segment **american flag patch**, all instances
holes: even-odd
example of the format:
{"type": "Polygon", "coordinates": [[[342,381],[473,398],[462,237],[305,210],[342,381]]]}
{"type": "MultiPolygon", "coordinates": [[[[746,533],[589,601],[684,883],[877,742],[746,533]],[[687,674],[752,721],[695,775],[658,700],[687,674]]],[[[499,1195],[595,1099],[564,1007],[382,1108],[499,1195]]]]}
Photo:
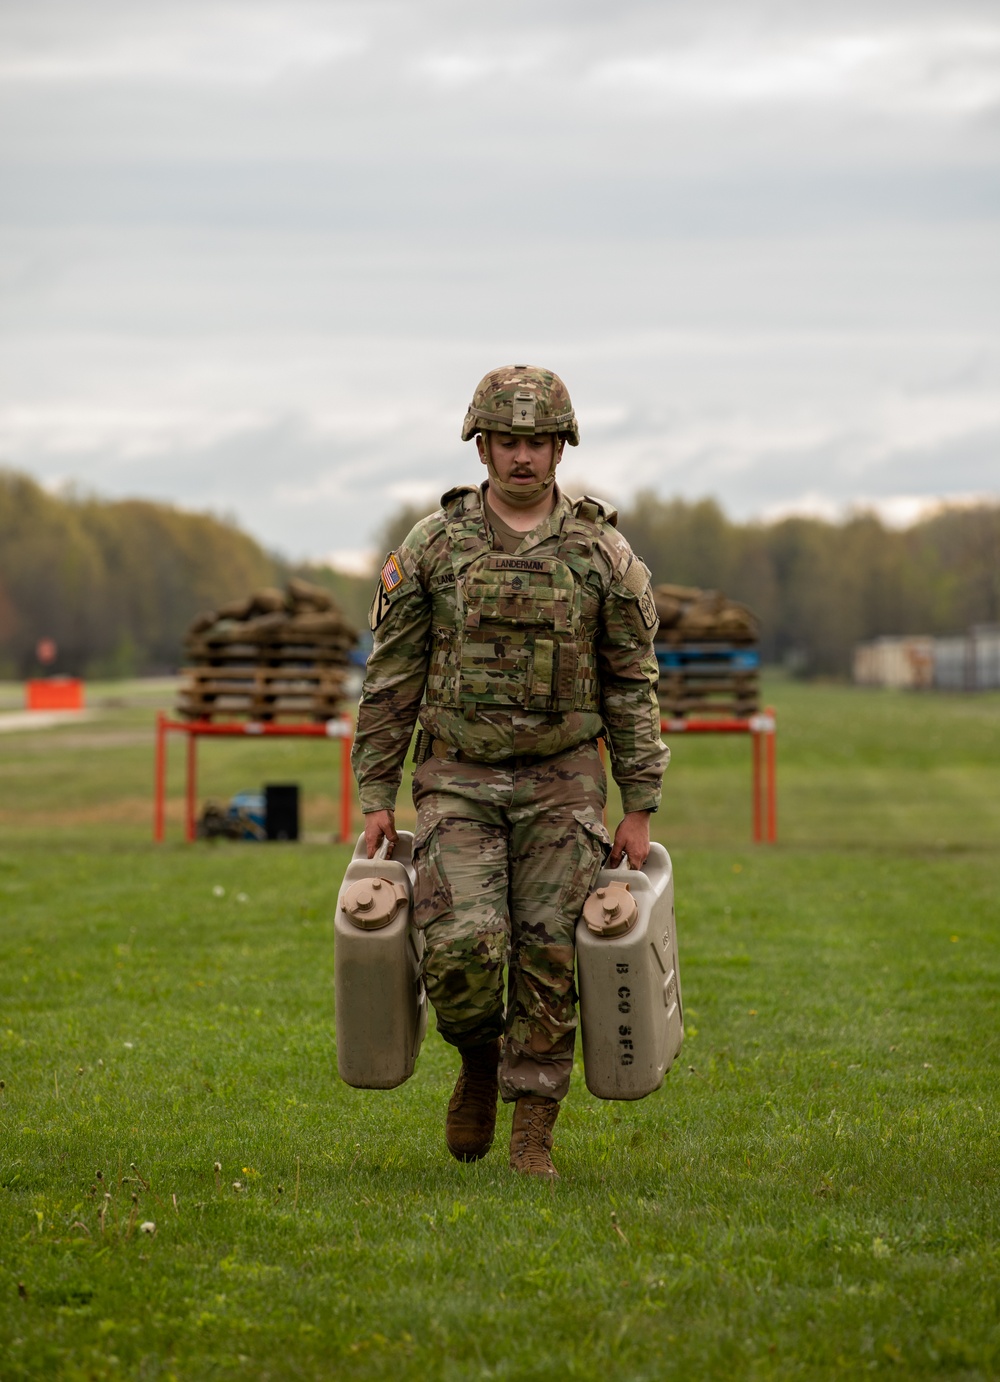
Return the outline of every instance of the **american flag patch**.
{"type": "Polygon", "coordinates": [[[396,555],[392,553],[381,570],[381,583],[387,595],[403,581],[403,575],[396,555]]]}

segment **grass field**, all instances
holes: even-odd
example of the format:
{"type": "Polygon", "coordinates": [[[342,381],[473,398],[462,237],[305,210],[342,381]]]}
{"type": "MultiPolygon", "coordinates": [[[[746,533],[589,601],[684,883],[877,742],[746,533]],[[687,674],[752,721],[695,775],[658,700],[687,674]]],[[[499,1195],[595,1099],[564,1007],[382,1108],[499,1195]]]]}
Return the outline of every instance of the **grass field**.
{"type": "MultiPolygon", "coordinates": [[[[412,1081],[391,1093],[353,1092],[336,1081],[332,1015],[332,907],[347,851],[327,844],[183,846],[176,806],[166,847],[149,844],[153,709],[167,688],[92,687],[93,721],[0,741],[0,1378],[836,1378],[877,1372],[897,1377],[996,1378],[1000,1373],[997,865],[1000,836],[1000,697],[917,696],[775,682],[768,691],[779,713],[780,845],[749,845],[749,748],[740,740],[677,740],[656,832],[674,854],[687,1039],[663,1090],[638,1104],[604,1104],[588,1096],[580,1067],[556,1131],[557,1186],[524,1183],[506,1170],[507,1110],[494,1152],[476,1166],[453,1163],[443,1145],[443,1112],[454,1076],[454,1055],[431,1033],[412,1081]]],[[[301,781],[310,840],[333,828],[335,745],[203,744],[202,790],[219,796],[272,779],[301,781]]]]}

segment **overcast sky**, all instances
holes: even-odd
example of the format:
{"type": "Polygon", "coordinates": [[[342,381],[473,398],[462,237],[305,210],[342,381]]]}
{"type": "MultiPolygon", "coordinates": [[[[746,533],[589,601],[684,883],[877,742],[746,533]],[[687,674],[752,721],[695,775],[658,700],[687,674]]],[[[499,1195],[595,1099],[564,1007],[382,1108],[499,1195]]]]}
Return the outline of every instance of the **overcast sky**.
{"type": "Polygon", "coordinates": [[[555,367],[570,385],[583,440],[563,465],[564,484],[626,501],[638,489],[719,500],[734,518],[801,510],[837,514],[859,502],[904,519],[929,499],[1000,494],[1000,183],[1000,9],[994,0],[813,0],[801,3],[554,0],[481,7],[457,0],[279,1],[7,0],[0,8],[0,462],[55,484],[71,480],[104,495],[148,495],[232,515],[268,545],[293,557],[360,554],[399,501],[429,499],[481,469],[458,431],[475,383],[488,368],[518,359],[555,367]]]}

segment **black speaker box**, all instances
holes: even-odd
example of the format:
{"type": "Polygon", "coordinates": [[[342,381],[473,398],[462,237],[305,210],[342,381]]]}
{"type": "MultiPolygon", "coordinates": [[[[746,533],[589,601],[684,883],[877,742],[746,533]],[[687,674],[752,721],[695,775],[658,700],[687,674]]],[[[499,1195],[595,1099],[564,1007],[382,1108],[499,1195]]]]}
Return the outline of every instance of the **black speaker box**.
{"type": "Polygon", "coordinates": [[[278,840],[295,841],[299,840],[299,784],[267,784],[264,789],[265,804],[266,835],[268,840],[278,840]]]}

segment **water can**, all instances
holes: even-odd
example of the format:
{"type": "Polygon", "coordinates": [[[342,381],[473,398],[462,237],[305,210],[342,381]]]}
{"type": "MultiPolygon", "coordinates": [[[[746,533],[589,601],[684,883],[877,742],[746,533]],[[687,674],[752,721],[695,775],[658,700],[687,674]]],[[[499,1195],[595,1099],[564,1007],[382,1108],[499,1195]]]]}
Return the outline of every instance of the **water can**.
{"type": "Polygon", "coordinates": [[[674,908],[672,864],[666,849],[654,841],[643,870],[602,869],[575,930],[585,1077],[589,1091],[598,1098],[624,1100],[640,1099],[658,1089],[680,1050],[683,1038],[683,1017],[674,908]]]}
{"type": "Polygon", "coordinates": [[[359,838],[341,886],[336,906],[334,968],[335,1008],[338,1072],[345,1083],[358,1088],[387,1089],[400,1085],[411,1076],[427,1025],[427,1002],[420,975],[424,936],[413,926],[413,833],[400,830],[392,858],[367,859],[364,835],[359,838]]]}

